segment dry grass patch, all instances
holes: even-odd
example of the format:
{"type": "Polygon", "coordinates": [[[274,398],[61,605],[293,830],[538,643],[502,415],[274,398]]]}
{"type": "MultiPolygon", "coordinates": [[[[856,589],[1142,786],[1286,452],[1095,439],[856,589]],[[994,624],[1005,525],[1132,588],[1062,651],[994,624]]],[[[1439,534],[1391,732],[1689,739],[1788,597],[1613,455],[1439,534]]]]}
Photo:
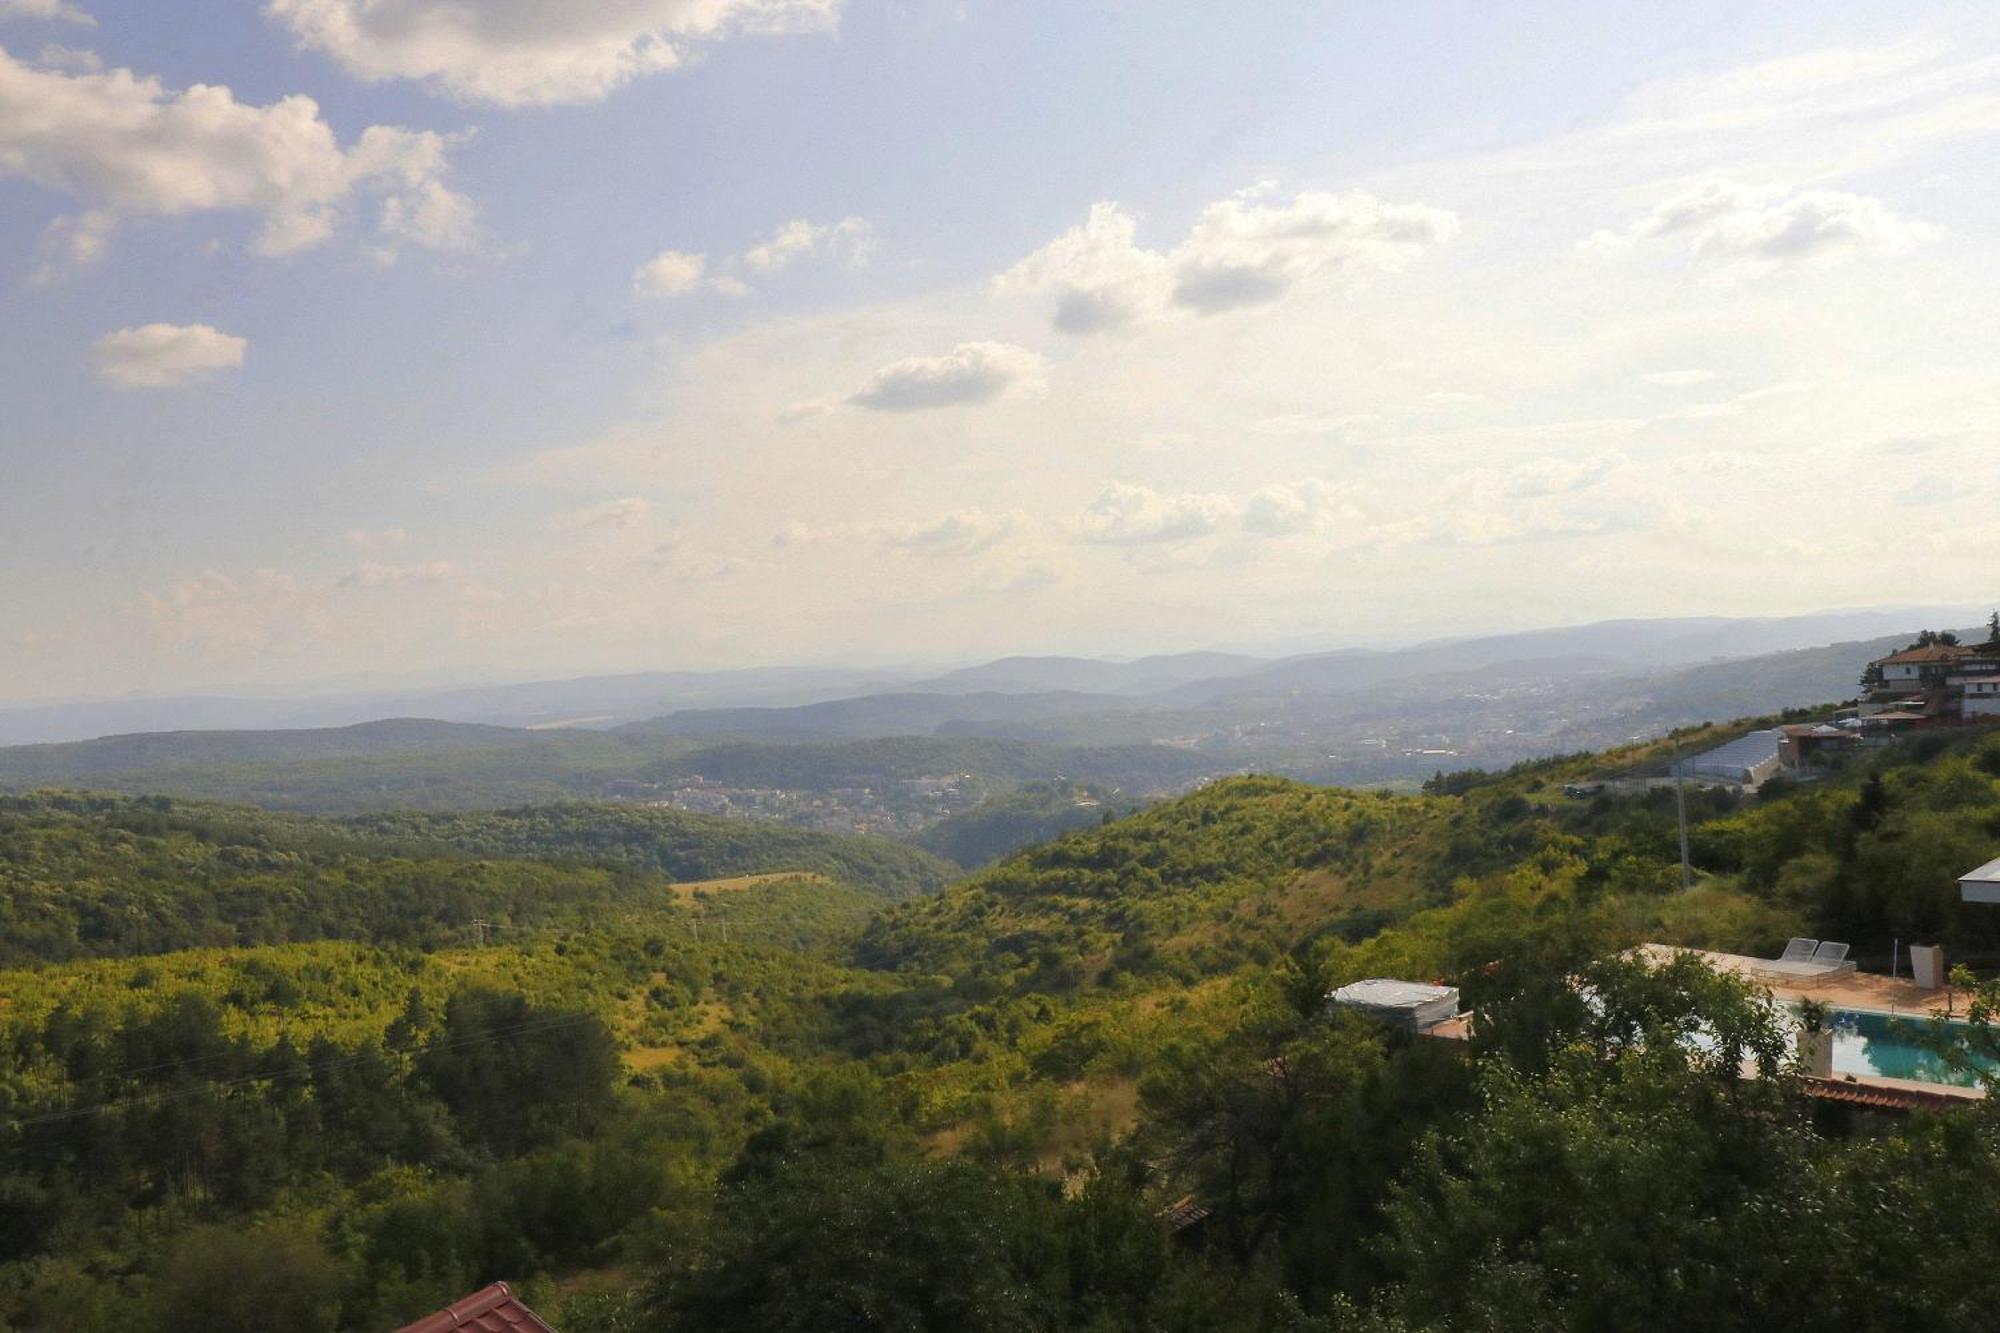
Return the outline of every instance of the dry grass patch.
{"type": "Polygon", "coordinates": [[[828,876],[817,872],[797,872],[773,872],[705,880],[673,883],[670,887],[675,896],[682,901],[692,900],[699,896],[741,891],[779,882],[796,882],[828,886],[833,882],[828,876]]]}

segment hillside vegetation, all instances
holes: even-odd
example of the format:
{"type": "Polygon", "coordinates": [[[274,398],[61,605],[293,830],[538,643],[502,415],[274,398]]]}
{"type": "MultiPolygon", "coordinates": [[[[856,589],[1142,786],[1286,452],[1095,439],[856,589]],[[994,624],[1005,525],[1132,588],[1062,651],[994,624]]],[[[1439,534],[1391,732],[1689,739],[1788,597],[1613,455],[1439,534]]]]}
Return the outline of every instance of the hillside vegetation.
{"type": "Polygon", "coordinates": [[[782,872],[821,875],[890,899],[937,888],[951,868],[919,851],[878,839],[820,834],[674,812],[579,804],[465,816],[398,816],[336,823],[169,799],[48,793],[0,800],[0,965],[326,939],[426,948],[469,939],[475,919],[525,927],[589,925],[658,897],[660,882],[782,872]]]}
{"type": "Polygon", "coordinates": [[[1653,972],[1618,955],[1642,939],[1764,953],[1795,932],[1851,940],[1864,955],[1923,932],[1969,957],[1996,945],[1991,916],[1955,909],[1954,876],[2000,850],[2000,734],[1917,739],[1811,787],[1774,786],[1763,800],[1690,792],[1697,887],[1681,893],[1672,790],[1568,800],[1564,782],[1651,766],[1689,735],[1651,747],[1438,777],[1430,794],[1389,796],[1244,777],[1064,834],[927,895],[927,860],[866,891],[808,879],[730,880],[675,895],[667,877],[704,864],[636,811],[589,806],[326,821],[240,811],[186,813],[230,825],[218,835],[174,825],[180,806],[63,796],[16,814],[41,898],[73,901],[79,922],[185,896],[234,931],[231,947],[159,952],[109,930],[86,956],[0,975],[0,1316],[15,1329],[383,1329],[498,1276],[515,1281],[568,1333],[831,1328],[1457,1331],[1686,1327],[1976,1325],[1993,1300],[2000,1128],[1986,1111],[1888,1126],[1833,1117],[1798,1095],[1772,1015],[1734,985],[1684,964],[1653,972]],[[1379,975],[1452,979],[1484,1017],[1469,1048],[1404,1038],[1322,1009],[1329,986],[1379,975]],[[502,930],[477,949],[424,891],[366,877],[397,864],[410,885],[458,866],[502,930]],[[341,922],[338,939],[255,935],[227,910],[241,875],[285,922],[341,922]]]}

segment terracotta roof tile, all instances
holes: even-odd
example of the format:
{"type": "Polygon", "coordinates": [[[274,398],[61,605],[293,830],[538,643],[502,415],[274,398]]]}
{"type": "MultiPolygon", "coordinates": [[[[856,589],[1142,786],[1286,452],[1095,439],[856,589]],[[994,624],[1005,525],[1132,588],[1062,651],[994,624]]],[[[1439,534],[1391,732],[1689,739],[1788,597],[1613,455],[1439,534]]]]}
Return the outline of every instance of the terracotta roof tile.
{"type": "Polygon", "coordinates": [[[1802,1090],[1810,1097],[1886,1110],[1902,1111],[1955,1109],[1973,1104],[1970,1099],[1945,1093],[1932,1093],[1913,1089],[1809,1077],[1801,1080],[1802,1090]]]}
{"type": "Polygon", "coordinates": [[[1958,645],[1930,645],[1920,648],[1907,649],[1878,660],[1875,664],[1915,664],[1939,662],[1951,662],[1979,655],[1974,649],[1958,645]]]}
{"type": "Polygon", "coordinates": [[[459,1329],[473,1333],[556,1333],[553,1329],[514,1297],[506,1282],[496,1282],[440,1311],[401,1328],[395,1333],[453,1333],[459,1329]]]}

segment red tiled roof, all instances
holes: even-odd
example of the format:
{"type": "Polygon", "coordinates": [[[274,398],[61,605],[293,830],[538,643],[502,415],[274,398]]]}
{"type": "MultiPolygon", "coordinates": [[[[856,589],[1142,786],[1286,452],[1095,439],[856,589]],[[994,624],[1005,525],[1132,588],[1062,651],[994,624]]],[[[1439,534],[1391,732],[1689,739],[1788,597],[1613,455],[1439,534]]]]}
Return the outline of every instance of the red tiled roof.
{"type": "Polygon", "coordinates": [[[1811,1077],[1800,1080],[1805,1095],[1820,1099],[1892,1111],[1949,1110],[1975,1104],[1972,1098],[1905,1088],[1811,1077]]]}
{"type": "Polygon", "coordinates": [[[1915,664],[1939,662],[1950,662],[1977,655],[1973,649],[1960,645],[1948,645],[1940,644],[1904,650],[1876,661],[1875,665],[1892,664],[1915,664]]]}
{"type": "Polygon", "coordinates": [[[474,1330],[478,1333],[556,1333],[553,1329],[514,1297],[506,1283],[496,1282],[476,1293],[468,1296],[443,1310],[401,1328],[395,1333],[450,1333],[454,1330],[474,1330]]]}

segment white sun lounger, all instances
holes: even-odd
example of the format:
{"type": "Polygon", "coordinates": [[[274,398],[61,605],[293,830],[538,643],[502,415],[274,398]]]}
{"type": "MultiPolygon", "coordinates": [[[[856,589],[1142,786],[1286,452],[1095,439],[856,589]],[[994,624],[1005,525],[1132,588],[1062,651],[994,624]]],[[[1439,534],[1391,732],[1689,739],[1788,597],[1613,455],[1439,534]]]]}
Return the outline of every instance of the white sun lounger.
{"type": "Polygon", "coordinates": [[[1759,974],[1809,986],[1836,974],[1854,971],[1857,964],[1846,959],[1850,946],[1845,942],[1819,941],[1794,938],[1779,959],[1761,963],[1755,970],[1759,974]]]}

